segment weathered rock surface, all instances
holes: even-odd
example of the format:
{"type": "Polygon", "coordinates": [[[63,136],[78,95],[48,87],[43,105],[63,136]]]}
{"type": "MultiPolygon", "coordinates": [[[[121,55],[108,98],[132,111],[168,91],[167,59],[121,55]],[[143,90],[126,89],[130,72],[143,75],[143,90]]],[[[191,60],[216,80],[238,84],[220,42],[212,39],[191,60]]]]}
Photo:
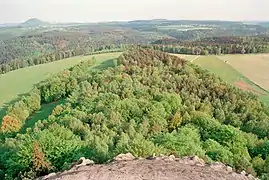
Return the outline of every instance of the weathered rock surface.
{"type": "Polygon", "coordinates": [[[115,161],[131,161],[135,159],[135,157],[130,153],[126,153],[128,154],[120,154],[113,159],[115,161]]]}
{"type": "Polygon", "coordinates": [[[94,162],[94,161],[84,158],[86,157],[81,157],[79,160],[71,165],[71,168],[77,168],[83,166],[87,166],[95,163],[94,162]]]}
{"type": "Polygon", "coordinates": [[[111,180],[255,180],[255,178],[251,175],[246,174],[245,172],[239,173],[235,173],[232,168],[221,163],[206,164],[203,160],[196,156],[190,157],[186,157],[181,159],[176,157],[172,155],[170,156],[152,157],[145,159],[135,159],[133,155],[129,153],[125,154],[121,154],[115,157],[111,163],[105,164],[92,164],[92,161],[85,161],[85,158],[81,158],[79,166],[77,165],[73,168],[71,170],[56,174],[54,173],[42,178],[38,178],[41,180],[111,180]],[[91,166],[87,165],[91,164],[91,166]]]}

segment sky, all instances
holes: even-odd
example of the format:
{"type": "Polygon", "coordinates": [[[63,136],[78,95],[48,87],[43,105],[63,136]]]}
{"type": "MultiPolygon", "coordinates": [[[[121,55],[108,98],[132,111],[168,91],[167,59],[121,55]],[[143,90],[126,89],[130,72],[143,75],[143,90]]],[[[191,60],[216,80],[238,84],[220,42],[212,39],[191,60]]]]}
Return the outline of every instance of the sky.
{"type": "Polygon", "coordinates": [[[168,19],[209,20],[247,20],[252,21],[254,20],[269,21],[269,0],[0,0],[0,23],[12,23],[23,22],[30,18],[36,18],[50,22],[89,22],[112,21],[118,21],[150,19],[168,19]]]}

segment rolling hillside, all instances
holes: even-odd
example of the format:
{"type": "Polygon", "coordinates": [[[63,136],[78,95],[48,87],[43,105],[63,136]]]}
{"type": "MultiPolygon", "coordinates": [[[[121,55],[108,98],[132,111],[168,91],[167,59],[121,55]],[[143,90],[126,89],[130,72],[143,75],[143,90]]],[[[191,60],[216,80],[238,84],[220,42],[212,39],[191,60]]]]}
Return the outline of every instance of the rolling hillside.
{"type": "Polygon", "coordinates": [[[26,95],[16,102],[10,105],[1,125],[0,144],[0,156],[1,178],[5,176],[13,179],[17,177],[33,179],[46,174],[67,169],[82,156],[97,163],[105,163],[113,159],[117,154],[129,152],[136,158],[172,154],[177,157],[191,156],[195,155],[202,158],[206,162],[218,161],[230,166],[239,172],[244,171],[248,174],[264,177],[268,176],[269,158],[268,148],[269,124],[268,107],[263,104],[256,95],[236,88],[215,75],[183,59],[158,51],[135,47],[125,52],[117,59],[106,61],[93,69],[94,60],[90,59],[58,73],[40,83],[26,95]],[[32,118],[40,111],[44,110],[44,105],[53,103],[55,107],[45,119],[32,118]]]}

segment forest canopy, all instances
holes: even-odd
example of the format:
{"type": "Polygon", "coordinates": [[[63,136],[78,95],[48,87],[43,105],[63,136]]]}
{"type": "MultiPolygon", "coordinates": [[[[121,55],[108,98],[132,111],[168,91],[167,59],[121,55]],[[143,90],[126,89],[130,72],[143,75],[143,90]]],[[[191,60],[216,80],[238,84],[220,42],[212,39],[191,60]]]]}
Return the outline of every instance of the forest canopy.
{"type": "Polygon", "coordinates": [[[0,178],[12,179],[16,177],[25,178],[32,178],[52,172],[65,169],[82,156],[100,163],[106,162],[119,153],[131,152],[135,157],[146,157],[154,154],[173,154],[177,156],[197,155],[208,161],[219,161],[235,168],[239,171],[244,170],[257,176],[266,176],[269,172],[269,140],[269,108],[260,101],[257,96],[248,92],[244,92],[229,84],[212,74],[180,58],[158,51],[134,47],[123,54],[114,63],[115,67],[103,70],[89,71],[92,61],[84,62],[68,70],[64,71],[35,87],[32,92],[10,107],[3,121],[1,128],[0,163],[0,178]],[[67,99],[64,103],[56,107],[48,118],[37,122],[33,128],[29,128],[24,133],[20,130],[25,122],[31,120],[29,116],[39,109],[41,104],[57,101],[62,99],[67,99]]]}

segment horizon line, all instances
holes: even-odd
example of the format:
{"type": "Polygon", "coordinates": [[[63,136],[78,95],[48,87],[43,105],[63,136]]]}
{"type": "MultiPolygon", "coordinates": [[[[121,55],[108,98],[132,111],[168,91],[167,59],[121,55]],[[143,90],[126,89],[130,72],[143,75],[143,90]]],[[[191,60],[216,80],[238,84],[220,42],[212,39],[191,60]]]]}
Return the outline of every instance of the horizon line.
{"type": "Polygon", "coordinates": [[[115,20],[97,21],[60,21],[48,21],[37,18],[28,18],[30,19],[23,21],[11,22],[0,22],[0,24],[20,24],[28,21],[32,19],[40,20],[40,21],[52,24],[66,24],[79,23],[84,24],[97,23],[101,23],[118,22],[124,22],[141,21],[151,21],[155,20],[166,21],[203,21],[211,21],[228,22],[269,22],[269,20],[240,20],[216,19],[170,19],[162,18],[144,19],[139,19],[121,20],[115,20]]]}

